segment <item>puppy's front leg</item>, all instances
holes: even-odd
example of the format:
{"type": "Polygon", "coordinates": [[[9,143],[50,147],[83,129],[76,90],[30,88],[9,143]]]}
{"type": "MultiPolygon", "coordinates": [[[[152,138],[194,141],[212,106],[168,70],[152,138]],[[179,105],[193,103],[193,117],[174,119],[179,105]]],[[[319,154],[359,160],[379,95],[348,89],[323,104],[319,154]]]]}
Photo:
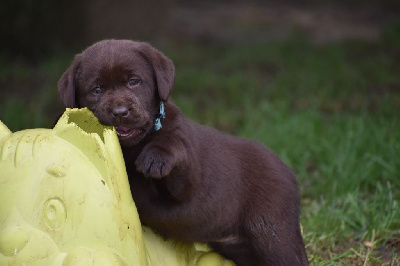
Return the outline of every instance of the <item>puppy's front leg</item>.
{"type": "Polygon", "coordinates": [[[146,176],[154,178],[161,178],[169,175],[173,168],[177,165],[179,161],[182,161],[183,154],[185,153],[183,148],[182,143],[178,138],[169,136],[171,137],[165,138],[160,138],[153,140],[145,146],[139,155],[135,162],[137,171],[142,173],[146,176]]]}

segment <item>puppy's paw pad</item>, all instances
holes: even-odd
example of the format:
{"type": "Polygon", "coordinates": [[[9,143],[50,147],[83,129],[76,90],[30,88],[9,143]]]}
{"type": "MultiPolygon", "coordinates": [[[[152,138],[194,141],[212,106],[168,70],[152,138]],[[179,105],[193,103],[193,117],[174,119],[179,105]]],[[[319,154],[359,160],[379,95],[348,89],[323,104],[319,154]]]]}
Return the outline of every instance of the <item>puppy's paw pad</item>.
{"type": "Polygon", "coordinates": [[[155,178],[161,178],[169,174],[173,168],[174,164],[173,156],[161,149],[157,148],[153,148],[151,149],[144,149],[135,162],[137,171],[142,172],[145,176],[149,176],[155,178]]]}

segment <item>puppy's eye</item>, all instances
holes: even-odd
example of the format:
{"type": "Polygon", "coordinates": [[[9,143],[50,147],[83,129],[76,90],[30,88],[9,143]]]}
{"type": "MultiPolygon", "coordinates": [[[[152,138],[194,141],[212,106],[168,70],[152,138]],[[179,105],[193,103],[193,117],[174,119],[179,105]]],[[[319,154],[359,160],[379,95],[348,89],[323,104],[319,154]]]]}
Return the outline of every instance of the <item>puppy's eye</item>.
{"type": "Polygon", "coordinates": [[[130,78],[128,82],[128,85],[131,86],[135,86],[141,83],[141,80],[136,78],[130,78]]]}
{"type": "Polygon", "coordinates": [[[103,91],[102,90],[100,86],[96,86],[96,87],[92,89],[92,92],[95,94],[99,94],[103,91]]]}

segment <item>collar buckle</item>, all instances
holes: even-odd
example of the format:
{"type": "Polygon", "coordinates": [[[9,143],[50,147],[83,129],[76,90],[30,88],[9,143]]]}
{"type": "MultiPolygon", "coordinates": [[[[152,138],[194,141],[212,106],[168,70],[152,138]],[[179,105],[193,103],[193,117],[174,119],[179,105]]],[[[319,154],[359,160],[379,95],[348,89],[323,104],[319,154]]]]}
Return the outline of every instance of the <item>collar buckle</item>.
{"type": "Polygon", "coordinates": [[[162,128],[162,124],[165,118],[165,108],[164,103],[162,100],[160,103],[160,111],[158,115],[157,113],[156,119],[154,121],[153,131],[156,132],[160,130],[162,128]]]}

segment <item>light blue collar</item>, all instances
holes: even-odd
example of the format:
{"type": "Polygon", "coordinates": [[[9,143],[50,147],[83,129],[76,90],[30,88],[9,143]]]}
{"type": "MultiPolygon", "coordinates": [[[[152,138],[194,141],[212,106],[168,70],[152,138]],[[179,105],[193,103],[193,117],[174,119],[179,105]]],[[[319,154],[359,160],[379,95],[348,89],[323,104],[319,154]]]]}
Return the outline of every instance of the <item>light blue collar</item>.
{"type": "Polygon", "coordinates": [[[158,115],[157,113],[157,117],[154,121],[154,125],[153,130],[155,132],[159,131],[162,127],[162,124],[165,118],[165,112],[164,103],[162,100],[160,103],[160,111],[158,115]]]}

